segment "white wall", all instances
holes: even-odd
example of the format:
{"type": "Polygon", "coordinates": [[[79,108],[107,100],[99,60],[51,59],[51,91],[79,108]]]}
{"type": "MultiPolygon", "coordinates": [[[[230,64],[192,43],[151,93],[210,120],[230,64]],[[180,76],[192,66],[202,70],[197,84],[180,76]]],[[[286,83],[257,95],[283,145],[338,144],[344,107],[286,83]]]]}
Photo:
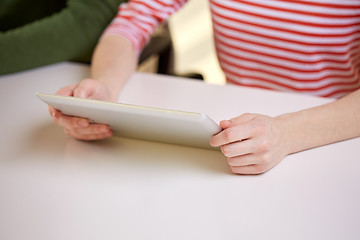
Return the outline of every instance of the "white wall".
{"type": "Polygon", "coordinates": [[[225,84],[225,78],[219,66],[215,51],[212,33],[211,17],[208,4],[208,0],[190,0],[179,12],[172,16],[169,22],[169,26],[173,40],[175,55],[175,62],[174,69],[176,73],[181,74],[196,72],[203,74],[206,82],[218,84],[225,84]]]}

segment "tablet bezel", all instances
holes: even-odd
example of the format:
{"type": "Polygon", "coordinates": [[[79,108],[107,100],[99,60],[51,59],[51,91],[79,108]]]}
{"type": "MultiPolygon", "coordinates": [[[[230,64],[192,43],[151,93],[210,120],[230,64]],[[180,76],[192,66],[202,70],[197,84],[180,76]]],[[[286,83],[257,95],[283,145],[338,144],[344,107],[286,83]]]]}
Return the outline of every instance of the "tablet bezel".
{"type": "Polygon", "coordinates": [[[212,136],[221,131],[221,127],[205,114],[201,113],[182,111],[152,107],[96,100],[36,92],[36,96],[44,102],[67,115],[86,118],[95,123],[107,124],[113,131],[115,136],[167,143],[197,147],[215,149],[209,143],[212,136]]]}

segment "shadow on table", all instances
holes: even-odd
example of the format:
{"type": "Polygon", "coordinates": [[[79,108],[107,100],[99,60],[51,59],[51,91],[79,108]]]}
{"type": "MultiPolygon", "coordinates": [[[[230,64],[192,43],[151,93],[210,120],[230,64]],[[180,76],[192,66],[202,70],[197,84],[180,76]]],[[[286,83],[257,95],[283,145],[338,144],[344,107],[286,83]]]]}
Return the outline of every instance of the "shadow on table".
{"type": "Polygon", "coordinates": [[[29,138],[29,149],[27,155],[30,156],[43,158],[47,161],[61,162],[61,164],[69,166],[79,166],[83,165],[92,166],[109,166],[123,170],[138,171],[140,167],[143,172],[145,167],[148,171],[162,172],[166,171],[175,172],[208,172],[226,174],[231,174],[226,159],[219,150],[213,150],[168,144],[146,141],[116,137],[103,140],[93,141],[79,141],[67,136],[60,127],[51,123],[36,127],[29,138]]]}

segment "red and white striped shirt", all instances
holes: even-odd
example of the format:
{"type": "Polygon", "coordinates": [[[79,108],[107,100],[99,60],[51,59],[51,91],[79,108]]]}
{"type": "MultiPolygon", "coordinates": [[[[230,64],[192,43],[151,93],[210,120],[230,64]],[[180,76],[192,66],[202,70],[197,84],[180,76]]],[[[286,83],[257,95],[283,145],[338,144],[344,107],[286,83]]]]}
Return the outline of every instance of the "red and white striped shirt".
{"type": "MultiPolygon", "coordinates": [[[[360,53],[360,0],[210,0],[216,48],[219,61],[228,82],[241,85],[283,91],[291,91],[326,97],[340,97],[355,90],[360,88],[360,77],[359,73],[360,53]]],[[[104,34],[120,34],[130,41],[139,54],[156,27],[184,5],[187,0],[131,0],[127,3],[120,5],[119,12],[104,34]]]]}

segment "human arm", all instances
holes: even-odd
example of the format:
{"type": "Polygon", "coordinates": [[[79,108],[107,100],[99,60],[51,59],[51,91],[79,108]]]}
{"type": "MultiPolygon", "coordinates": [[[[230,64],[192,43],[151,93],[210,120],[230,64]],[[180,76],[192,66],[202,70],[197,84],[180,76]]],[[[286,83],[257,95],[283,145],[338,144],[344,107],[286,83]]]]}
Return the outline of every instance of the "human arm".
{"type": "Polygon", "coordinates": [[[220,122],[221,127],[225,129],[211,139],[211,146],[219,146],[226,157],[231,168],[234,173],[245,174],[257,174],[266,172],[280,162],[287,155],[301,151],[349,139],[360,136],[360,90],[358,90],[340,99],[324,105],[296,112],[284,114],[273,118],[267,116],[255,114],[245,114],[238,117],[220,122]]]}
{"type": "MultiPolygon", "coordinates": [[[[101,39],[94,53],[91,70],[91,78],[82,80],[77,84],[67,86],[56,92],[61,95],[72,96],[84,98],[89,98],[108,101],[116,101],[120,91],[127,80],[135,70],[137,65],[137,58],[134,50],[129,42],[124,38],[120,36],[108,35],[101,39]]],[[[110,137],[112,133],[108,126],[99,124],[90,124],[88,119],[67,116],[49,106],[49,111],[55,123],[63,127],[65,132],[69,135],[75,138],[85,140],[92,140],[110,137]]]]}
{"type": "MultiPolygon", "coordinates": [[[[145,44],[149,41],[152,33],[158,25],[164,21],[184,4],[187,0],[168,1],[158,0],[152,1],[129,1],[129,3],[121,5],[117,16],[106,30],[94,53],[91,69],[91,79],[82,80],[79,84],[72,85],[59,90],[59,94],[74,96],[85,98],[94,98],[102,100],[107,100],[116,101],[119,93],[126,81],[136,68],[137,58],[145,44]]],[[[111,131],[108,126],[96,124],[90,124],[88,120],[64,115],[50,107],[50,112],[56,124],[62,126],[67,134],[77,139],[90,140],[102,139],[111,136],[111,131]]]]}

